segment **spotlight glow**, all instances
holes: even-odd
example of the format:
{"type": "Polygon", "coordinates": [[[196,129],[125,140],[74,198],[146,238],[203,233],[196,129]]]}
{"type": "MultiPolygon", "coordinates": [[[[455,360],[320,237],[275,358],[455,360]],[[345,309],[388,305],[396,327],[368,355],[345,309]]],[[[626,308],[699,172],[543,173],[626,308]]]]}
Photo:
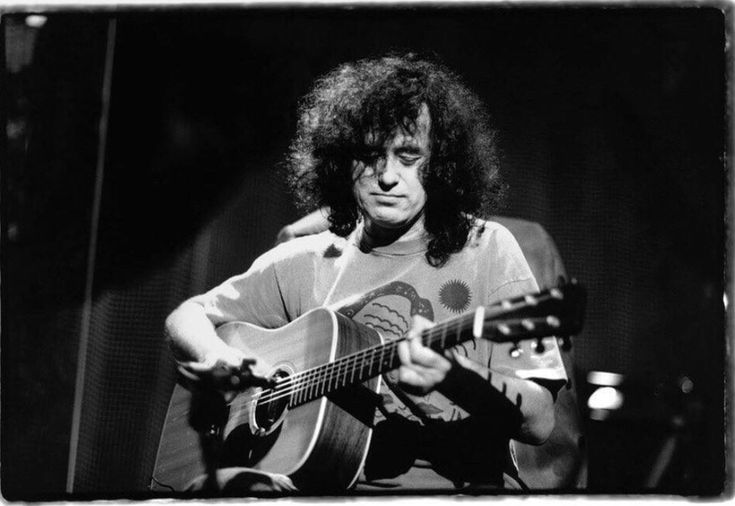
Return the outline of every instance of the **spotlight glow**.
{"type": "Polygon", "coordinates": [[[40,15],[30,15],[25,18],[25,22],[28,27],[35,28],[40,28],[45,25],[47,21],[47,17],[40,15]]]}
{"type": "Polygon", "coordinates": [[[594,392],[588,399],[588,407],[593,410],[603,409],[604,410],[617,410],[622,406],[624,401],[622,392],[612,387],[601,387],[594,392]]]}

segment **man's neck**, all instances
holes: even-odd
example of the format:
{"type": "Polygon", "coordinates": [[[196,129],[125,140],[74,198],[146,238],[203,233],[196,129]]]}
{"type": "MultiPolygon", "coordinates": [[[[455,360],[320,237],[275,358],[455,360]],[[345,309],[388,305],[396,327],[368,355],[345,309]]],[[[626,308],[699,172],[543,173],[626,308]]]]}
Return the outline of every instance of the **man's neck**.
{"type": "Polygon", "coordinates": [[[377,226],[366,219],[363,229],[363,232],[359,238],[359,246],[362,251],[369,251],[373,249],[388,246],[402,239],[408,239],[420,237],[425,233],[423,213],[419,213],[416,218],[402,227],[392,228],[388,228],[377,226]]]}

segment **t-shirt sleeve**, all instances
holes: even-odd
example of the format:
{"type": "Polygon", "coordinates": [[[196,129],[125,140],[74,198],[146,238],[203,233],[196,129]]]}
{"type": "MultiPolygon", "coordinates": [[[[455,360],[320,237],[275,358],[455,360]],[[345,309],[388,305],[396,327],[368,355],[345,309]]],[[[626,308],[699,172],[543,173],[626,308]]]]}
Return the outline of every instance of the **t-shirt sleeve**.
{"type": "Polygon", "coordinates": [[[203,294],[193,297],[189,301],[201,304],[205,309],[206,314],[215,326],[234,321],[242,321],[268,328],[275,328],[285,325],[289,320],[279,280],[277,264],[279,259],[278,251],[272,250],[258,257],[246,272],[232,277],[203,294]]]}
{"type": "MultiPolygon", "coordinates": [[[[493,343],[489,363],[489,369],[509,376],[538,381],[551,389],[554,394],[566,383],[567,377],[556,337],[548,337],[541,339],[545,350],[539,354],[534,348],[535,339],[518,342],[520,353],[511,355],[513,343],[493,343]]],[[[500,270],[494,277],[505,280],[490,292],[488,304],[493,304],[503,300],[531,293],[538,293],[538,286],[517,242],[507,229],[502,228],[497,233],[497,250],[502,260],[495,262],[496,268],[500,270]]]]}

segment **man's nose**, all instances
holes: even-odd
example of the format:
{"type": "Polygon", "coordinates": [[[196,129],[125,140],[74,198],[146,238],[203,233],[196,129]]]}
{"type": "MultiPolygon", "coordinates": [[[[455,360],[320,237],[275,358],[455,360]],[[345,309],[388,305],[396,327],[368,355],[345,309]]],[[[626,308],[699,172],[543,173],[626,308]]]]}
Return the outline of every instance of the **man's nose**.
{"type": "Polygon", "coordinates": [[[377,163],[376,170],[377,180],[382,190],[388,190],[393,187],[399,182],[399,178],[395,161],[390,158],[381,158],[377,163]]]}

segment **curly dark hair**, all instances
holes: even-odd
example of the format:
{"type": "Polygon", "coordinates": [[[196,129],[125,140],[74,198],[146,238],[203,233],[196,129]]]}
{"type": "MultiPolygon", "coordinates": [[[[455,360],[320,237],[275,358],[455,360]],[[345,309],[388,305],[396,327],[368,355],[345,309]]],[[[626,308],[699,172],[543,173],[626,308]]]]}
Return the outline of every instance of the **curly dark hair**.
{"type": "Polygon", "coordinates": [[[366,138],[377,147],[392,139],[398,129],[412,130],[415,126],[422,104],[426,104],[431,118],[430,139],[431,152],[429,161],[421,170],[422,182],[426,191],[425,228],[429,236],[426,260],[433,266],[442,266],[452,254],[463,249],[477,217],[485,217],[497,207],[503,190],[499,170],[496,133],[490,126],[489,117],[479,98],[463,84],[462,79],[437,60],[408,53],[358,61],[341,65],[318,80],[300,104],[300,118],[289,156],[289,184],[305,208],[329,207],[330,230],[340,236],[348,236],[354,229],[360,214],[353,193],[353,164],[368,148],[366,138]]]}

